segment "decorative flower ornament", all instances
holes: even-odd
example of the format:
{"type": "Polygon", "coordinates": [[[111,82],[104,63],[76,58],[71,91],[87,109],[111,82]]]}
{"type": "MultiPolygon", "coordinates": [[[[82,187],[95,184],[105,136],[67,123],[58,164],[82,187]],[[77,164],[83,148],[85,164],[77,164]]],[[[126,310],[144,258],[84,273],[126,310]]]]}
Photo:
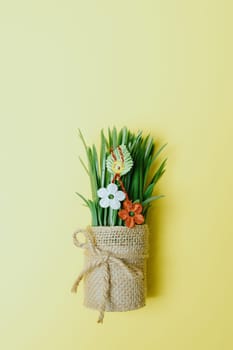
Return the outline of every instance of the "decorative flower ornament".
{"type": "Polygon", "coordinates": [[[125,193],[123,191],[119,191],[118,188],[119,187],[115,184],[112,183],[108,185],[107,188],[101,187],[97,192],[98,197],[100,197],[99,205],[103,208],[107,208],[110,207],[115,210],[116,210],[120,209],[121,205],[121,203],[120,202],[124,200],[126,197],[125,193]]]}
{"type": "Polygon", "coordinates": [[[111,207],[111,208],[119,211],[118,216],[124,221],[127,227],[132,228],[137,224],[141,224],[144,222],[144,218],[141,213],[143,209],[141,203],[133,203],[129,198],[126,190],[122,181],[121,176],[126,174],[130,171],[133,166],[133,161],[131,156],[128,150],[125,145],[120,145],[116,148],[110,150],[110,154],[107,159],[106,164],[107,169],[113,176],[112,183],[107,186],[107,188],[101,188],[96,192],[100,198],[99,204],[102,208],[106,208],[111,207]],[[121,187],[122,191],[119,191],[115,181],[118,181],[119,186],[121,187]],[[120,210],[121,204],[120,202],[125,200],[123,204],[123,209],[120,210]]]}
{"type": "Polygon", "coordinates": [[[120,145],[115,149],[110,148],[110,154],[107,159],[106,164],[107,169],[113,176],[112,181],[113,185],[116,180],[117,180],[122,190],[125,194],[125,198],[128,199],[128,196],[125,188],[123,183],[121,179],[121,176],[127,174],[131,169],[133,165],[133,161],[131,156],[125,145],[120,145]]]}
{"type": "Polygon", "coordinates": [[[124,221],[127,227],[131,228],[135,226],[135,224],[141,224],[144,222],[144,218],[142,214],[141,215],[142,209],[143,209],[141,204],[139,203],[132,203],[131,201],[127,200],[126,199],[123,203],[123,208],[125,209],[121,209],[118,213],[118,216],[124,221]]]}
{"type": "Polygon", "coordinates": [[[112,150],[110,155],[108,156],[106,164],[109,172],[114,175],[115,178],[119,177],[123,175],[124,175],[130,171],[133,165],[133,161],[131,156],[125,145],[121,145],[116,148],[117,149],[112,150]]]}

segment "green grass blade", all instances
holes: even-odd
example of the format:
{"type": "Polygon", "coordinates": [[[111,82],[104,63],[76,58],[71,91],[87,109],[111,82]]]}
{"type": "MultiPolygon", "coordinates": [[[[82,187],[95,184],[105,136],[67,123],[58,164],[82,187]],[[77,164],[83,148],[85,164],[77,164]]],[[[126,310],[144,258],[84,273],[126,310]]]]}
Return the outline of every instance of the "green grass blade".
{"type": "Polygon", "coordinates": [[[118,142],[117,140],[118,145],[121,145],[122,143],[122,139],[123,129],[121,129],[118,134],[118,142]]]}
{"type": "Polygon", "coordinates": [[[158,196],[153,196],[148,198],[142,202],[143,207],[144,206],[152,202],[153,201],[157,200],[163,197],[166,197],[163,195],[156,195],[158,196]]]}
{"type": "Polygon", "coordinates": [[[87,152],[88,147],[86,143],[82,133],[80,129],[78,129],[79,135],[81,139],[83,144],[86,151],[87,152]]]}
{"type": "Polygon", "coordinates": [[[146,220],[148,211],[151,206],[151,204],[146,205],[143,209],[143,212],[142,213],[144,217],[145,222],[146,220]]]}
{"type": "Polygon", "coordinates": [[[161,164],[159,168],[155,173],[152,178],[151,183],[153,183],[155,185],[160,178],[163,174],[165,171],[165,166],[167,161],[167,157],[161,164]]]}
{"type": "Polygon", "coordinates": [[[92,225],[94,226],[98,226],[98,219],[96,209],[95,203],[93,201],[89,200],[88,199],[89,205],[89,207],[91,211],[92,217],[92,225]]]}
{"type": "Polygon", "coordinates": [[[152,159],[152,164],[154,162],[162,151],[167,145],[169,143],[165,143],[165,144],[161,146],[159,150],[155,153],[152,159]]]}
{"type": "Polygon", "coordinates": [[[101,130],[101,141],[100,158],[100,172],[101,170],[100,181],[101,187],[104,187],[105,183],[105,179],[106,165],[106,141],[104,135],[103,130],[101,130]]]}
{"type": "Polygon", "coordinates": [[[145,149],[144,158],[147,159],[149,155],[153,152],[154,144],[153,138],[150,136],[149,135],[148,139],[145,149]]]}
{"type": "Polygon", "coordinates": [[[96,178],[97,190],[100,186],[100,173],[98,159],[97,151],[95,146],[94,144],[92,148],[93,158],[93,166],[95,170],[95,174],[96,178]]]}
{"type": "Polygon", "coordinates": [[[108,223],[109,226],[113,226],[113,210],[110,206],[109,208],[108,223]]]}
{"type": "Polygon", "coordinates": [[[118,215],[118,211],[117,210],[113,210],[112,216],[112,220],[113,226],[116,226],[118,215]]]}
{"type": "Polygon", "coordinates": [[[109,148],[113,147],[112,134],[110,127],[109,129],[108,127],[108,140],[109,148]]]}
{"type": "Polygon", "coordinates": [[[85,205],[89,205],[88,202],[88,201],[84,196],[77,192],[74,192],[87,204],[85,205]]]}
{"type": "Polygon", "coordinates": [[[93,162],[92,151],[90,147],[89,146],[87,150],[88,158],[88,168],[90,176],[89,175],[91,185],[92,197],[93,200],[97,199],[96,198],[97,185],[96,184],[95,170],[93,172],[93,162]]]}
{"type": "Polygon", "coordinates": [[[143,198],[145,200],[149,197],[150,197],[153,191],[154,187],[154,183],[151,183],[147,188],[144,193],[143,198]]]}
{"type": "Polygon", "coordinates": [[[79,157],[79,159],[82,165],[86,172],[87,172],[88,176],[90,175],[86,165],[85,164],[81,157],[79,157]]]}
{"type": "Polygon", "coordinates": [[[116,149],[117,145],[118,147],[117,138],[117,132],[116,127],[114,127],[112,133],[112,145],[113,149],[116,149]]]}
{"type": "Polygon", "coordinates": [[[106,226],[107,226],[107,220],[108,212],[108,208],[104,208],[103,211],[104,214],[102,215],[104,216],[103,221],[103,225],[106,226]]]}
{"type": "Polygon", "coordinates": [[[102,220],[103,207],[102,209],[99,205],[100,204],[97,204],[97,208],[96,209],[98,217],[98,225],[101,226],[103,225],[102,220]]]}
{"type": "Polygon", "coordinates": [[[128,140],[128,130],[125,126],[122,130],[122,144],[126,145],[128,140]]]}
{"type": "Polygon", "coordinates": [[[144,176],[143,186],[144,190],[148,179],[149,172],[151,167],[152,161],[152,156],[150,155],[147,160],[145,160],[144,176]]]}

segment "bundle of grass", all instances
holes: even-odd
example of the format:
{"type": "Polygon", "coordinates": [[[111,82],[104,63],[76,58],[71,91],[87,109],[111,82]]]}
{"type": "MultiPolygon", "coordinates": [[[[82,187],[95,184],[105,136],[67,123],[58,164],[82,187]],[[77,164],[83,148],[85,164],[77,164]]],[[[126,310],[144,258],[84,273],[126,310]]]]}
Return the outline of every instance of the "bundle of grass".
{"type": "MultiPolygon", "coordinates": [[[[104,197],[115,197],[114,194],[120,197],[119,193],[113,191],[119,189],[124,192],[132,204],[138,203],[142,206],[142,210],[140,214],[144,217],[143,224],[146,220],[148,210],[152,202],[164,196],[162,195],[153,195],[155,186],[165,171],[165,167],[167,159],[164,159],[155,171],[152,171],[155,162],[166,145],[166,143],[156,151],[154,139],[148,134],[145,138],[142,134],[142,130],[136,133],[131,132],[125,127],[118,131],[115,127],[111,130],[109,127],[107,136],[101,130],[101,136],[100,155],[98,156],[95,145],[88,146],[80,130],[79,134],[85,148],[87,157],[87,166],[81,158],[79,158],[90,179],[92,195],[92,199],[87,199],[81,194],[76,192],[79,197],[81,197],[85,205],[90,209],[92,220],[92,226],[132,226],[134,216],[132,211],[133,207],[125,203],[123,207],[125,210],[131,212],[131,220],[124,219],[124,212],[120,211],[118,206],[110,203],[114,203],[114,198],[109,198],[112,202],[103,200],[104,197]],[[116,175],[118,170],[120,176],[116,175]],[[108,186],[114,184],[117,186],[108,186]]],[[[136,211],[141,209],[141,207],[136,206],[136,211]]]]}

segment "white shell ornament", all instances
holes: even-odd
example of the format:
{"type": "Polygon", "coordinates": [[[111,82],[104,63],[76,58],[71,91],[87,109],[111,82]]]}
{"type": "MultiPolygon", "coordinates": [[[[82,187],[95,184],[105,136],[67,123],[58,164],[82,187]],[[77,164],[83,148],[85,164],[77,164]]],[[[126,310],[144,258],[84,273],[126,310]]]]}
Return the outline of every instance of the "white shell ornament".
{"type": "Polygon", "coordinates": [[[133,161],[131,156],[128,150],[125,145],[121,145],[114,149],[108,157],[106,163],[107,170],[112,174],[121,176],[124,175],[130,171],[133,165],[133,161]]]}

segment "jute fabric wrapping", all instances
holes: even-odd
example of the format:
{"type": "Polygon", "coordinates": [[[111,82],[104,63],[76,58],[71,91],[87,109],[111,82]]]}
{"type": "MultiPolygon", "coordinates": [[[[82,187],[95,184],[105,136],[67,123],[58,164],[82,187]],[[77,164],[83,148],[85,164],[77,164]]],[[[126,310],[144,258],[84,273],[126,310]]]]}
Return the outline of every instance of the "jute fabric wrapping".
{"type": "Polygon", "coordinates": [[[85,230],[80,229],[73,234],[74,244],[79,247],[85,249],[84,269],[79,275],[72,288],[72,292],[76,292],[80,281],[84,278],[84,305],[90,308],[99,310],[99,315],[98,322],[103,322],[104,314],[105,311],[127,311],[140,308],[145,305],[146,293],[146,259],[148,256],[148,235],[149,233],[147,225],[137,225],[133,228],[129,228],[120,226],[103,226],[89,227],[85,230]],[[81,233],[86,237],[85,243],[81,243],[77,236],[81,233]]]}

